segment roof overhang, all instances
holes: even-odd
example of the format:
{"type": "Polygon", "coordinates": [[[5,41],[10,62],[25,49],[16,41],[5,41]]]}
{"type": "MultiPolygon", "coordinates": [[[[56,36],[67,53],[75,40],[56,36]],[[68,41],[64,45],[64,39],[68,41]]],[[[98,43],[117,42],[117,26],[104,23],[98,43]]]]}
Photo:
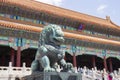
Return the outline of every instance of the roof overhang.
{"type": "Polygon", "coordinates": [[[7,13],[11,14],[18,15],[30,18],[38,19],[52,23],[58,24],[71,26],[76,27],[77,27],[82,23],[90,26],[86,26],[85,29],[90,30],[91,30],[95,31],[109,34],[113,35],[120,36],[120,28],[115,25],[114,25],[109,21],[105,19],[103,19],[96,17],[85,14],[80,13],[73,11],[69,10],[54,6],[38,2],[31,0],[2,0],[0,1],[0,5],[1,7],[0,12],[7,13]]]}

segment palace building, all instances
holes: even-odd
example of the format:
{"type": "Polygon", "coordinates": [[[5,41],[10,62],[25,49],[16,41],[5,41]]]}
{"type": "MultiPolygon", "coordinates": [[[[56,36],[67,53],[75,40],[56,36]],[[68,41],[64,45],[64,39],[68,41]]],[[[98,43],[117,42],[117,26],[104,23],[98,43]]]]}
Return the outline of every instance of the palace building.
{"type": "Polygon", "coordinates": [[[101,70],[101,69],[105,68],[105,69],[110,71],[117,70],[120,66],[120,26],[119,26],[112,22],[109,16],[108,16],[104,19],[93,16],[90,15],[77,12],[62,8],[47,4],[31,0],[0,0],[0,66],[8,66],[8,63],[11,62],[13,63],[13,66],[20,67],[23,62],[25,62],[28,67],[30,67],[31,63],[34,59],[35,54],[38,46],[38,43],[39,35],[44,26],[50,24],[55,24],[60,25],[64,32],[65,41],[63,45],[62,43],[61,49],[65,51],[65,58],[67,62],[70,62],[74,64],[74,67],[83,67],[85,66],[89,68],[98,67],[96,68],[101,70]]]}

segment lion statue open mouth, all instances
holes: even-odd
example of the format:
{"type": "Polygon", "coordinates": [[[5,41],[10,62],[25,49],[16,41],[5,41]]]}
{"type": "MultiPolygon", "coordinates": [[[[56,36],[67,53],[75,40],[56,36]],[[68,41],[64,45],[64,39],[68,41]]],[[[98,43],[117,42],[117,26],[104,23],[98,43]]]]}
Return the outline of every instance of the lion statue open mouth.
{"type": "Polygon", "coordinates": [[[72,71],[72,64],[70,63],[66,63],[66,61],[64,59],[64,53],[60,50],[60,46],[64,41],[63,35],[64,37],[64,35],[61,29],[62,28],[56,25],[47,25],[49,26],[45,26],[45,27],[40,34],[39,42],[38,47],[37,53],[36,54],[35,59],[32,63],[31,67],[33,72],[38,71],[50,72],[55,71],[55,64],[58,63],[62,68],[63,66],[63,70],[61,71],[69,72],[67,71],[72,71]]]}

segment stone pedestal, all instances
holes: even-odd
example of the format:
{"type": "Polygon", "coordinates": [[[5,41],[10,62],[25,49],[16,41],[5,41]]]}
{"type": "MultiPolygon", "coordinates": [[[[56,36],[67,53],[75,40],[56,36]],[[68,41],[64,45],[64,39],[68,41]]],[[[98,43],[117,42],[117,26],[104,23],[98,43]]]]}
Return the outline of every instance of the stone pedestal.
{"type": "Polygon", "coordinates": [[[82,77],[80,73],[75,73],[61,72],[38,72],[34,73],[28,76],[23,77],[22,80],[82,80],[82,77]]]}

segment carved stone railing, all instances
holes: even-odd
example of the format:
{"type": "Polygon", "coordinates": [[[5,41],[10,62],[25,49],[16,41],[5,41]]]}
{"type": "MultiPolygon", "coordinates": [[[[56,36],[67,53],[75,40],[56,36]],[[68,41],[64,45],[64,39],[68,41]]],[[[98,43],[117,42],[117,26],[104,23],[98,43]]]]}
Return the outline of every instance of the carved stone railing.
{"type": "MultiPolygon", "coordinates": [[[[22,67],[12,67],[12,63],[10,62],[8,67],[2,66],[0,66],[0,80],[15,80],[16,77],[20,78],[24,76],[30,75],[31,73],[31,68],[30,67],[26,67],[24,62],[22,67]]],[[[105,69],[100,71],[101,70],[97,70],[97,68],[88,69],[86,67],[82,68],[78,68],[78,72],[75,73],[82,74],[82,80],[96,80],[97,79],[102,80],[103,77],[105,79],[103,80],[108,80],[108,74],[105,69]]],[[[119,67],[118,71],[113,71],[113,73],[111,73],[111,74],[113,78],[113,80],[120,80],[120,69],[119,67]]],[[[58,70],[57,71],[59,72],[61,70],[58,66],[58,70]]]]}
{"type": "MultiPolygon", "coordinates": [[[[87,69],[85,66],[84,68],[80,68],[78,69],[78,73],[82,73],[82,80],[103,80],[104,77],[104,80],[108,80],[108,73],[107,73],[105,69],[100,71],[101,70],[97,70],[97,68],[94,68],[93,70],[93,67],[91,71],[91,69],[87,69]]],[[[110,75],[113,77],[113,80],[120,80],[120,69],[119,67],[118,71],[113,71],[113,72],[109,74],[110,75]]]]}
{"type": "Polygon", "coordinates": [[[0,66],[0,80],[15,80],[16,77],[19,77],[20,78],[24,76],[32,74],[31,73],[31,68],[25,67],[25,63],[24,62],[22,67],[12,67],[12,63],[10,62],[8,67],[0,66]]]}

